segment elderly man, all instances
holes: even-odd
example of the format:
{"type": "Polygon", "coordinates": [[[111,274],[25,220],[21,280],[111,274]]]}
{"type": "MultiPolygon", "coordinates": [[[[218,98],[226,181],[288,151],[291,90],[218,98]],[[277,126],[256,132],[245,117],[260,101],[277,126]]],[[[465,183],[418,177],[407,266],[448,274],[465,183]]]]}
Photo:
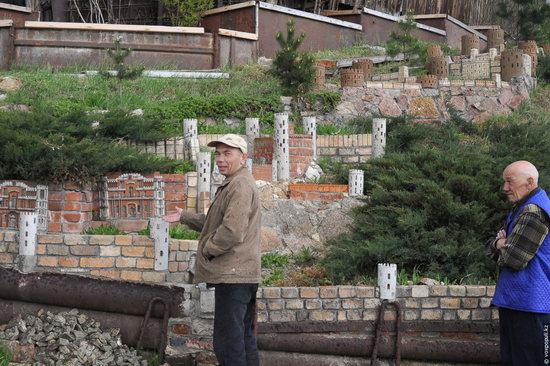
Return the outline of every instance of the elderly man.
{"type": "Polygon", "coordinates": [[[507,166],[503,173],[503,191],[514,205],[506,220],[505,227],[498,232],[491,246],[491,251],[500,268],[500,273],[492,303],[499,307],[501,361],[503,365],[526,366],[548,365],[550,361],[548,345],[548,337],[550,322],[550,235],[548,235],[550,224],[550,200],[545,191],[538,187],[538,172],[535,166],[527,161],[517,161],[507,166]]]}
{"type": "Polygon", "coordinates": [[[253,325],[255,317],[256,294],[261,275],[260,254],[260,200],[254,179],[245,166],[247,158],[247,145],[244,139],[237,135],[227,134],[207,145],[215,148],[215,160],[221,174],[226,177],[211,204],[207,216],[188,213],[179,208],[177,213],[163,218],[170,223],[180,221],[201,232],[198,247],[194,283],[205,283],[215,289],[214,350],[220,366],[258,366],[259,361],[253,325]]]}

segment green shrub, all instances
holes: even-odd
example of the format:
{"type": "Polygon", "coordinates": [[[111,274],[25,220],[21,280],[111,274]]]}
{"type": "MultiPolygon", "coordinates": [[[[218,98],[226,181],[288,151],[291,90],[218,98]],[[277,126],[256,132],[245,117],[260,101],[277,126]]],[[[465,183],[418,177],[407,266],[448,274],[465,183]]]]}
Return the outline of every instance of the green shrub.
{"type": "Polygon", "coordinates": [[[184,174],[188,172],[194,172],[196,171],[196,167],[194,163],[189,160],[185,160],[175,167],[174,172],[180,174],[184,174]]]}
{"type": "Polygon", "coordinates": [[[4,141],[0,146],[0,179],[12,179],[33,180],[39,182],[61,182],[65,181],[86,182],[94,182],[106,173],[114,171],[132,171],[142,173],[157,171],[172,172],[177,162],[155,156],[141,153],[119,143],[124,138],[131,137],[139,141],[149,141],[158,139],[165,136],[157,131],[154,123],[129,117],[117,119],[117,112],[93,116],[78,112],[58,117],[41,110],[33,112],[8,112],[0,113],[0,141],[4,141]],[[93,127],[94,120],[100,124],[98,128],[93,127]]]}
{"type": "MultiPolygon", "coordinates": [[[[170,238],[174,239],[185,240],[196,240],[200,237],[200,232],[197,232],[179,224],[169,229],[169,234],[170,238]]],[[[148,227],[138,232],[138,235],[150,236],[150,227],[148,227]]]]}
{"type": "Polygon", "coordinates": [[[329,123],[322,123],[317,125],[317,135],[345,135],[354,134],[354,129],[348,126],[340,126],[335,124],[329,123]]]}
{"type": "Polygon", "coordinates": [[[539,58],[539,60],[536,72],[537,72],[537,77],[541,80],[546,83],[550,83],[550,55],[546,55],[539,58]]]}
{"type": "Polygon", "coordinates": [[[98,227],[94,228],[87,229],[85,233],[89,235],[124,235],[125,233],[113,225],[103,225],[103,224],[98,227]]]}
{"type": "Polygon", "coordinates": [[[12,354],[4,345],[0,344],[0,366],[7,366],[9,365],[11,361],[13,356],[12,354]]]}
{"type": "Polygon", "coordinates": [[[318,163],[323,171],[324,175],[322,176],[325,180],[335,184],[348,184],[349,174],[349,170],[355,167],[348,164],[344,164],[338,161],[334,161],[329,157],[320,157],[318,163]]]}
{"type": "Polygon", "coordinates": [[[325,90],[318,90],[306,93],[306,98],[310,105],[312,110],[324,113],[328,113],[334,110],[336,106],[340,101],[342,96],[341,92],[325,90]]]}
{"type": "Polygon", "coordinates": [[[196,240],[200,237],[200,233],[192,230],[182,225],[177,225],[173,227],[171,227],[169,233],[170,237],[174,239],[187,240],[196,240]]]}
{"type": "Polygon", "coordinates": [[[270,273],[262,281],[262,286],[276,286],[282,284],[284,277],[285,268],[289,263],[289,256],[284,254],[274,253],[267,253],[261,256],[261,265],[262,269],[268,269],[270,273]]]}
{"type": "Polygon", "coordinates": [[[196,26],[199,22],[203,13],[212,8],[214,4],[212,0],[162,0],[162,3],[166,6],[166,11],[169,16],[173,26],[184,26],[191,27],[196,26]]]}
{"type": "Polygon", "coordinates": [[[312,265],[316,258],[312,249],[308,247],[303,247],[301,250],[291,256],[292,260],[296,263],[294,264],[302,266],[305,265],[312,265]]]}
{"type": "MultiPolygon", "coordinates": [[[[458,119],[439,128],[420,124],[392,123],[388,137],[387,154],[383,157],[371,160],[362,166],[365,172],[365,192],[368,196],[363,205],[353,211],[354,223],[350,233],[329,241],[327,255],[323,263],[334,283],[352,282],[359,277],[372,276],[379,262],[393,262],[408,273],[418,271],[432,278],[441,278],[450,283],[476,282],[479,278],[494,279],[494,266],[486,258],[484,244],[499,228],[509,207],[501,190],[501,174],[506,165],[516,160],[525,159],[534,162],[541,174],[539,182],[542,187],[550,187],[550,129],[547,109],[535,107],[525,107],[511,116],[495,118],[484,125],[464,124],[458,119]]],[[[534,102],[547,108],[549,89],[533,94],[534,102]]]]}

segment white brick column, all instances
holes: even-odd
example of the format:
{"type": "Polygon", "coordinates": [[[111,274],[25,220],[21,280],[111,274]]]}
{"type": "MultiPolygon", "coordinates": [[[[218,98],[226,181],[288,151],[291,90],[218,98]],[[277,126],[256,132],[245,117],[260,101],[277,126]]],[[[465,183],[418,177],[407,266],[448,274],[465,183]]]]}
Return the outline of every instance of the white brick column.
{"type": "Polygon", "coordinates": [[[155,252],[155,261],[154,270],[159,271],[168,270],[169,252],[169,223],[165,221],[161,218],[151,218],[149,222],[150,226],[150,235],[154,242],[155,252]]]}
{"type": "Polygon", "coordinates": [[[277,113],[275,116],[275,147],[274,152],[276,156],[277,164],[277,181],[284,181],[288,180],[290,176],[289,133],[289,122],[288,124],[289,117],[287,113],[277,113]]]}
{"type": "Polygon", "coordinates": [[[34,212],[21,212],[19,216],[19,255],[28,256],[34,256],[36,253],[37,242],[38,222],[38,215],[34,212]]]}
{"type": "Polygon", "coordinates": [[[363,196],[364,188],[364,170],[359,170],[353,169],[349,171],[349,180],[348,185],[349,183],[348,191],[350,197],[355,196],[363,196]]]}
{"type": "Polygon", "coordinates": [[[255,147],[254,143],[256,138],[260,137],[260,131],[259,118],[245,118],[246,132],[246,136],[248,152],[248,156],[254,160],[254,154],[255,152],[254,147],[255,147]]]}
{"type": "Polygon", "coordinates": [[[378,157],[383,156],[385,152],[386,140],[386,118],[373,118],[372,139],[372,151],[373,157],[378,157]]]}
{"type": "Polygon", "coordinates": [[[380,292],[380,300],[395,300],[396,298],[397,268],[397,264],[383,263],[378,263],[378,284],[380,292]]]}
{"type": "Polygon", "coordinates": [[[302,119],[304,129],[307,134],[311,136],[312,140],[313,158],[313,160],[317,160],[317,140],[316,121],[316,117],[314,116],[310,116],[308,117],[303,117],[303,121],[302,119]]]}
{"type": "Polygon", "coordinates": [[[187,159],[195,162],[197,158],[197,154],[199,150],[198,135],[198,124],[197,119],[183,119],[184,143],[185,155],[187,159]]]}

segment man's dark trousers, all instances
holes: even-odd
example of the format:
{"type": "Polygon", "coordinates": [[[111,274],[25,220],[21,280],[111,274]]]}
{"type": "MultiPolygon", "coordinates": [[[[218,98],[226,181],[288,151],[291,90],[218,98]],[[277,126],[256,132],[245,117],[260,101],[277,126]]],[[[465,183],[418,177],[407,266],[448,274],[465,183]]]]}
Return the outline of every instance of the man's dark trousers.
{"type": "Polygon", "coordinates": [[[214,336],[213,343],[216,356],[220,366],[259,366],[259,358],[257,348],[256,338],[254,334],[253,326],[255,318],[256,298],[256,293],[258,288],[258,284],[215,284],[215,305],[214,336]]]}
{"type": "Polygon", "coordinates": [[[550,364],[550,359],[548,345],[549,340],[550,314],[526,312],[519,311],[503,308],[499,308],[500,338],[500,343],[501,365],[506,366],[542,366],[550,364]]]}

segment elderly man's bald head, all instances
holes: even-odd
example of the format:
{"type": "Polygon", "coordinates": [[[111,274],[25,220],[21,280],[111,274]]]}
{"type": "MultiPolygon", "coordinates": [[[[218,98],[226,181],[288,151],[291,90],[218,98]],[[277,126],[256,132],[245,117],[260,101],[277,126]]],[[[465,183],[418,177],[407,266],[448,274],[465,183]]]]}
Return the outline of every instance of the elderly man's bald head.
{"type": "Polygon", "coordinates": [[[507,166],[503,173],[503,178],[504,182],[503,189],[509,200],[514,203],[519,201],[531,192],[538,187],[538,178],[539,176],[538,171],[533,164],[524,160],[517,161],[507,166]]]}

